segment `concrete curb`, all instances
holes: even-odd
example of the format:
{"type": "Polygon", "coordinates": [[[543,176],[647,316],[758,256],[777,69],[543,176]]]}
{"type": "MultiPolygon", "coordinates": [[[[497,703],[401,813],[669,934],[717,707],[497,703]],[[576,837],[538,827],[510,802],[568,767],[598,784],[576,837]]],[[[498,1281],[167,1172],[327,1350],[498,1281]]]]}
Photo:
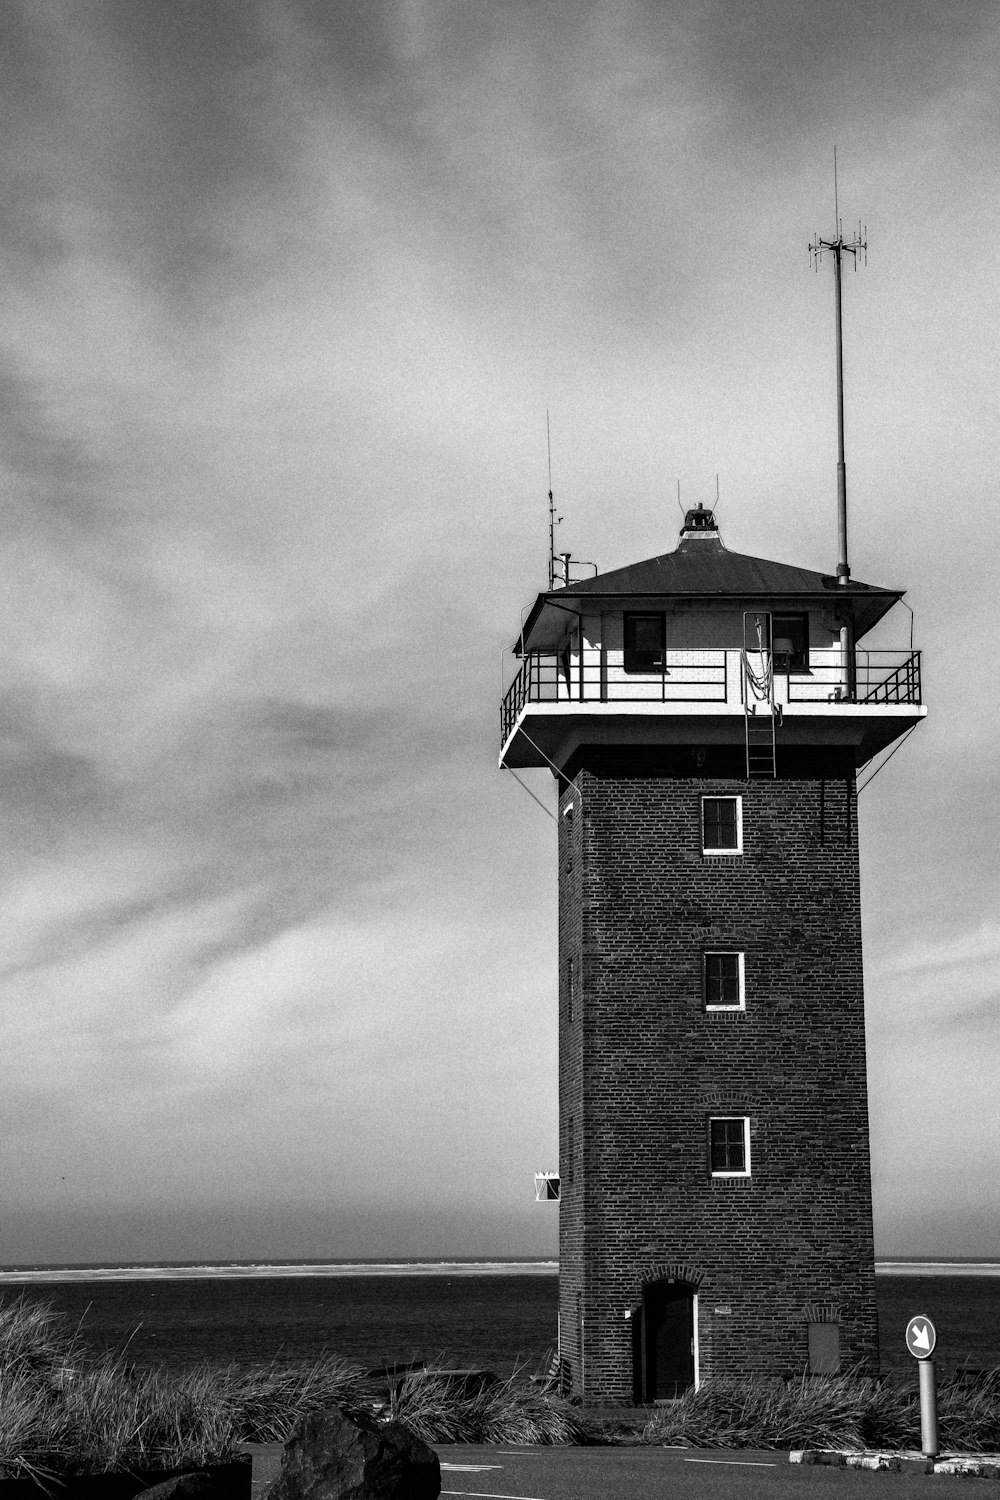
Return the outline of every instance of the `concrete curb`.
{"type": "Polygon", "coordinates": [[[881,1472],[910,1472],[930,1474],[945,1474],[1000,1479],[1000,1455],[948,1455],[934,1459],[915,1453],[896,1453],[877,1451],[835,1450],[794,1450],[789,1453],[789,1463],[853,1468],[881,1472]]]}

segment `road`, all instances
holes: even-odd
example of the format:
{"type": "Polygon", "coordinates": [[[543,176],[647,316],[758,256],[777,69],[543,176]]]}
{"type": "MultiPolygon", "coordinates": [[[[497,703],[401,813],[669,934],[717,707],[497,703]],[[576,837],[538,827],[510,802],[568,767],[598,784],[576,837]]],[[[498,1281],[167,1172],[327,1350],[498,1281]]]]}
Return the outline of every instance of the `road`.
{"type": "Polygon", "coordinates": [[[785,1500],[822,1500],[834,1490],[840,1500],[864,1493],[868,1500],[898,1500],[900,1489],[914,1487],[929,1500],[929,1491],[948,1481],[919,1473],[886,1474],[840,1468],[791,1465],[785,1452],[735,1451],[706,1452],[648,1447],[529,1447],[437,1446],[442,1468],[442,1496],[494,1500],[733,1500],[785,1500]]]}

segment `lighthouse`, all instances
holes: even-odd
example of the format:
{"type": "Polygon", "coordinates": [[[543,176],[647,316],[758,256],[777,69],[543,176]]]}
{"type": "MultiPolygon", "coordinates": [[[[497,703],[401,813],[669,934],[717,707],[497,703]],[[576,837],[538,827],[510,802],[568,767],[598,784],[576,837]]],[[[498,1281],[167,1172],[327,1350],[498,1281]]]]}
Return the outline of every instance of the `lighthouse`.
{"type": "Polygon", "coordinates": [[[815,1374],[878,1366],[866,1079],[857,803],[857,776],[922,718],[919,652],[868,649],[867,636],[903,595],[901,590],[730,551],[710,509],[689,509],[673,550],[596,576],[574,579],[569,561],[527,611],[514,646],[517,670],[501,704],[501,766],[549,768],[558,783],[560,1357],[563,1388],[588,1405],[626,1405],[668,1399],[712,1376],[815,1374]]]}

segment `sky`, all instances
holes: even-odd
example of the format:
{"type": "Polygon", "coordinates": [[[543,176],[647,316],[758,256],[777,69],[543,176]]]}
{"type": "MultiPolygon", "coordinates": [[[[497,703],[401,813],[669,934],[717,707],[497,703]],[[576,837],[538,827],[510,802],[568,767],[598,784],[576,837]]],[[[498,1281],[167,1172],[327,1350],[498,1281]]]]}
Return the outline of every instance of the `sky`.
{"type": "MultiPolygon", "coordinates": [[[[487,0],[9,0],[0,23],[2,673],[0,1262],[553,1254],[557,1207],[533,1202],[533,1173],[556,1166],[556,858],[551,820],[497,764],[501,654],[547,575],[547,410],[561,547],[608,569],[673,549],[683,503],[713,502],[729,548],[831,572],[837,560],[832,268],[810,268],[808,241],[833,232],[833,145],[844,228],[866,225],[868,264],[845,280],[846,417],[852,572],[863,581],[908,589],[931,715],[861,797],[862,881],[877,1253],[1000,1257],[1000,934],[996,847],[998,696],[989,686],[996,643],[1000,16],[976,0],[746,0],[487,0]]],[[[910,617],[895,609],[883,644],[907,644],[910,617]]]]}

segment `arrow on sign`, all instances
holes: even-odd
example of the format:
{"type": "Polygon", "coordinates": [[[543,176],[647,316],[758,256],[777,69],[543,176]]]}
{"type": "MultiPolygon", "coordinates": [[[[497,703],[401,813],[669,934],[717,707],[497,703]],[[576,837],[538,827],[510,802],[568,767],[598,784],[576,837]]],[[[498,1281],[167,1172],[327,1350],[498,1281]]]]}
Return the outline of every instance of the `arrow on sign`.
{"type": "Polygon", "coordinates": [[[937,1336],[933,1321],[925,1315],[917,1314],[909,1320],[906,1330],[906,1344],[911,1354],[918,1360],[926,1361],[930,1359],[936,1346],[937,1336]]]}

